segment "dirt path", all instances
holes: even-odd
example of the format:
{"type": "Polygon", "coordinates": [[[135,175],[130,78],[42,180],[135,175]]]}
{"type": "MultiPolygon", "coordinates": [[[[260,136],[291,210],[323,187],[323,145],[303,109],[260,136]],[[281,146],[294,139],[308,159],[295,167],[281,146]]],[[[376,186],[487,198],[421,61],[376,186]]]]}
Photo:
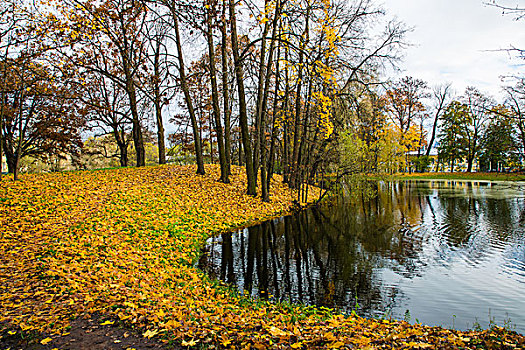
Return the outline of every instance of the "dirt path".
{"type": "Polygon", "coordinates": [[[22,339],[19,334],[2,334],[0,340],[0,350],[6,350],[8,349],[15,350],[21,349],[26,350],[47,350],[56,349],[65,350],[69,349],[74,350],[83,350],[130,349],[140,350],[147,349],[182,349],[178,346],[167,344],[157,339],[149,339],[132,330],[122,328],[116,325],[101,325],[102,322],[98,316],[87,318],[79,318],[71,323],[71,330],[63,336],[49,336],[52,340],[44,345],[39,342],[43,339],[28,338],[22,339]]]}

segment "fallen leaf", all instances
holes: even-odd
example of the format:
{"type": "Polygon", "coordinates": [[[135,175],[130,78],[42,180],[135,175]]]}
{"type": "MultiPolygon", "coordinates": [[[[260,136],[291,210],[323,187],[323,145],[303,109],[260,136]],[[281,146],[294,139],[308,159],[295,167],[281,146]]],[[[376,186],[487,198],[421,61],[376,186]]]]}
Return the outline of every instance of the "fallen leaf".
{"type": "Polygon", "coordinates": [[[157,329],[155,330],[147,330],[147,331],[143,333],[143,337],[145,337],[149,339],[153,337],[158,334],[158,330],[157,329]]]}
{"type": "Polygon", "coordinates": [[[44,339],[39,342],[43,345],[45,345],[52,341],[52,338],[48,337],[44,339]]]}
{"type": "Polygon", "coordinates": [[[186,346],[191,347],[196,345],[197,343],[198,342],[193,339],[188,342],[187,343],[184,339],[181,344],[182,346],[186,346]]]}

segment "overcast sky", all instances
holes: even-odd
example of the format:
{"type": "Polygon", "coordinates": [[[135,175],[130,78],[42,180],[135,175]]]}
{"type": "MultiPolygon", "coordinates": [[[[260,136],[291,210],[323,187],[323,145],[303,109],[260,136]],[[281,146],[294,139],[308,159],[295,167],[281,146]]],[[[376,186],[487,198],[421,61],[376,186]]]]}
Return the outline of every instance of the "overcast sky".
{"type": "MultiPolygon", "coordinates": [[[[383,0],[385,8],[391,16],[396,17],[415,30],[408,35],[408,41],[414,45],[407,49],[404,61],[400,66],[403,70],[398,76],[408,75],[425,80],[431,85],[447,82],[451,82],[455,91],[460,95],[467,86],[472,85],[499,99],[501,82],[500,76],[525,72],[525,61],[512,57],[503,52],[489,52],[490,50],[505,49],[512,46],[525,48],[525,20],[517,21],[511,16],[503,15],[500,9],[484,5],[482,0],[383,0]]],[[[517,0],[514,4],[524,1],[517,0]]]]}

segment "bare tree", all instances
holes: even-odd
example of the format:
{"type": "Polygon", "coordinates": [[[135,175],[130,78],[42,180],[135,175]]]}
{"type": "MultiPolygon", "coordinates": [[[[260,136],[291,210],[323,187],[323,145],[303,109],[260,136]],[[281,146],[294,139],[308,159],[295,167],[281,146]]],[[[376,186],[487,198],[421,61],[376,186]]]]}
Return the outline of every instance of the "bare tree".
{"type": "Polygon", "coordinates": [[[246,161],[247,187],[247,194],[254,196],[257,194],[256,187],[256,174],[254,170],[252,155],[252,149],[248,124],[248,118],[245,87],[244,80],[244,65],[241,56],[238,39],[237,24],[236,4],[234,0],[229,0],[229,9],[232,43],[232,50],[235,67],[235,74],[238,91],[239,115],[239,120],[242,140],[242,144],[246,161]]]}
{"type": "Polygon", "coordinates": [[[199,131],[199,127],[189,89],[186,75],[186,71],[182,46],[182,41],[179,28],[179,21],[177,11],[176,9],[170,7],[170,12],[172,15],[173,23],[175,34],[175,41],[177,49],[178,67],[181,90],[183,90],[184,96],[191,122],[193,132],[197,165],[197,174],[204,175],[205,173],[202,148],[201,137],[199,131]]]}
{"type": "Polygon", "coordinates": [[[433,108],[433,116],[434,120],[432,126],[432,130],[430,140],[429,140],[426,152],[426,156],[429,156],[431,150],[435,140],[437,133],[438,126],[440,118],[449,102],[450,97],[451,99],[452,92],[451,83],[435,86],[432,90],[432,98],[434,103],[433,108]]]}
{"type": "Polygon", "coordinates": [[[111,80],[104,77],[92,76],[89,83],[84,86],[84,92],[78,97],[83,103],[89,107],[88,120],[92,129],[102,131],[102,135],[112,134],[117,145],[119,162],[122,167],[128,166],[128,155],[129,135],[131,134],[132,120],[127,102],[126,92],[122,89],[120,85],[111,80]]]}
{"type": "Polygon", "coordinates": [[[173,86],[170,86],[170,60],[168,46],[172,38],[169,35],[169,27],[165,20],[155,12],[151,17],[146,28],[145,35],[147,43],[147,53],[146,58],[148,63],[151,68],[151,72],[147,72],[144,77],[144,81],[141,85],[142,91],[145,96],[153,106],[157,130],[158,160],[159,164],[166,164],[165,134],[163,116],[163,109],[169,102],[169,98],[172,94],[173,86]]]}
{"type": "MultiPolygon", "coordinates": [[[[145,166],[145,152],[139,106],[139,84],[146,60],[145,33],[147,22],[147,8],[139,2],[132,0],[111,0],[102,4],[89,0],[65,0],[61,8],[65,13],[64,20],[55,22],[67,29],[66,33],[70,40],[70,45],[60,51],[62,58],[75,66],[108,79],[119,85],[126,93],[132,121],[132,135],[136,152],[136,166],[145,166]]],[[[62,32],[58,30],[56,35],[60,36],[62,32]]]]}

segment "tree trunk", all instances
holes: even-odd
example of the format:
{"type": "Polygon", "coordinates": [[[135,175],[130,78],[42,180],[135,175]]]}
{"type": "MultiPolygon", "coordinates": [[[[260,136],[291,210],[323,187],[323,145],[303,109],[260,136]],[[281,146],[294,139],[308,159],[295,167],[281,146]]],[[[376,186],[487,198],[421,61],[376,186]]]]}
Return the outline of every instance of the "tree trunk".
{"type": "Polygon", "coordinates": [[[0,181],[2,180],[3,164],[3,129],[4,109],[4,105],[5,107],[7,101],[5,89],[7,77],[6,78],[7,72],[7,61],[8,60],[4,59],[4,69],[2,83],[2,87],[1,89],[2,95],[0,98],[0,181]]]}
{"type": "MultiPolygon", "coordinates": [[[[7,75],[7,59],[9,54],[10,44],[5,46],[5,53],[3,59],[3,72],[2,85],[1,90],[2,94],[0,102],[0,182],[2,179],[2,174],[3,170],[2,168],[3,164],[3,160],[2,156],[4,152],[3,153],[4,139],[3,131],[4,113],[4,109],[7,104],[7,95],[6,91],[7,75]]],[[[7,154],[6,159],[7,161],[7,154]]]]}
{"type": "Polygon", "coordinates": [[[265,106],[263,106],[263,99],[266,71],[265,59],[266,53],[266,38],[269,28],[269,22],[265,21],[262,36],[263,40],[261,41],[260,56],[258,75],[259,81],[258,80],[256,105],[255,122],[255,142],[253,158],[254,172],[257,174],[261,161],[262,163],[260,152],[261,154],[262,143],[262,139],[264,132],[264,123],[262,120],[265,106]]]}
{"type": "Polygon", "coordinates": [[[226,0],[223,0],[223,4],[221,34],[221,52],[222,74],[222,87],[224,110],[224,137],[225,153],[227,168],[227,174],[231,176],[231,121],[230,123],[231,114],[228,81],[228,64],[227,41],[227,32],[226,28],[227,24],[226,19],[226,9],[227,5],[226,0]]]}
{"type": "Polygon", "coordinates": [[[125,134],[124,130],[119,131],[117,126],[113,126],[113,134],[115,138],[115,140],[119,149],[119,159],[121,167],[127,167],[128,165],[128,160],[127,143],[125,139],[125,134]]]}
{"type": "MultiPolygon", "coordinates": [[[[25,131],[25,127],[23,127],[22,118],[23,113],[22,110],[24,103],[24,94],[23,89],[20,97],[19,112],[18,110],[19,116],[19,122],[18,128],[19,132],[17,145],[16,149],[14,153],[14,157],[15,159],[13,169],[14,181],[18,181],[19,170],[19,166],[21,157],[22,149],[22,144],[24,139],[25,131]]],[[[27,122],[29,119],[29,117],[32,113],[34,108],[34,104],[31,104],[31,110],[27,118],[26,125],[27,127],[27,122]]],[[[22,74],[22,82],[24,82],[24,74],[22,74]]]]}
{"type": "Polygon", "coordinates": [[[225,149],[224,144],[224,139],[220,114],[219,99],[215,61],[215,47],[213,37],[213,31],[211,15],[211,6],[206,15],[207,29],[206,34],[208,46],[209,62],[210,76],[212,91],[212,100],[213,114],[215,122],[215,127],[217,138],[219,159],[221,174],[220,181],[224,183],[229,183],[228,173],[229,173],[228,166],[226,163],[225,149]]]}
{"type": "Polygon", "coordinates": [[[473,158],[471,157],[470,156],[467,160],[467,169],[466,171],[470,173],[471,171],[472,173],[473,158]]]}
{"type": "Polygon", "coordinates": [[[438,120],[438,116],[437,114],[435,118],[433,124],[431,137],[429,142],[427,148],[425,155],[429,157],[430,153],[432,147],[435,140],[437,130],[438,120]]]}
{"type": "MultiPolygon", "coordinates": [[[[21,157],[22,147],[23,133],[24,132],[20,131],[19,139],[18,141],[18,145],[15,153],[13,169],[14,181],[17,181],[19,176],[19,166],[21,157]]],[[[20,116],[20,129],[18,130],[22,130],[21,123],[22,118],[20,116]]]]}
{"type": "Polygon", "coordinates": [[[142,131],[139,118],[137,104],[135,87],[133,82],[129,76],[128,78],[127,87],[127,91],[129,98],[132,117],[132,133],[136,154],[136,166],[138,167],[145,166],[145,151],[144,147],[142,131]]]}
{"type": "MultiPolygon", "coordinates": [[[[274,170],[275,154],[275,150],[276,146],[278,129],[276,124],[276,120],[278,112],[278,104],[279,96],[278,94],[280,82],[280,65],[278,59],[276,63],[275,74],[275,87],[273,105],[272,126],[272,130],[270,144],[270,148],[268,156],[268,163],[266,181],[267,181],[266,188],[269,193],[271,186],[271,180],[273,176],[274,170]]],[[[281,43],[279,40],[277,51],[277,57],[280,58],[281,47],[281,43]]],[[[279,32],[281,32],[281,26],[279,26],[279,32]]]]}
{"type": "Polygon", "coordinates": [[[209,120],[210,130],[208,134],[209,139],[210,157],[210,163],[213,164],[214,164],[214,157],[213,140],[213,136],[211,130],[211,128],[216,129],[212,116],[211,112],[209,115],[209,120]]]}
{"type": "Polygon", "coordinates": [[[298,167],[296,176],[295,180],[297,183],[299,189],[301,184],[304,180],[304,175],[308,166],[308,161],[303,161],[304,157],[305,149],[309,147],[305,144],[307,143],[308,127],[309,119],[310,115],[311,97],[313,87],[313,83],[311,78],[308,83],[308,88],[305,106],[306,104],[305,117],[303,123],[302,137],[299,141],[299,145],[298,146],[299,150],[297,160],[298,167]],[[299,163],[301,165],[299,168],[299,163]]]}
{"type": "Polygon", "coordinates": [[[304,40],[301,44],[299,55],[299,62],[298,81],[296,93],[295,106],[294,134],[293,143],[293,149],[291,165],[292,166],[290,184],[294,188],[298,188],[297,182],[299,167],[299,151],[300,133],[301,111],[301,96],[303,73],[304,51],[309,39],[308,33],[309,31],[309,20],[311,8],[308,3],[306,15],[305,29],[303,34],[304,40]]]}
{"type": "Polygon", "coordinates": [[[173,14],[174,25],[179,65],[178,69],[179,71],[181,87],[183,91],[186,103],[190,117],[193,131],[197,169],[197,174],[204,175],[205,173],[202,149],[201,136],[200,138],[199,128],[192,101],[187,83],[183,56],[180,37],[178,21],[176,14],[173,14]]]}
{"type": "Polygon", "coordinates": [[[155,52],[154,63],[154,73],[155,77],[154,88],[154,100],[156,120],[157,124],[158,154],[159,158],[158,160],[159,164],[166,164],[166,156],[164,134],[164,129],[162,115],[162,98],[160,90],[160,40],[158,40],[157,45],[155,52]]]}
{"type": "Polygon", "coordinates": [[[11,152],[7,152],[7,148],[6,151],[6,161],[8,169],[8,173],[14,174],[15,173],[16,161],[16,157],[11,152]]]}
{"type": "Polygon", "coordinates": [[[120,163],[121,167],[127,167],[128,165],[128,158],[127,145],[119,145],[120,157],[120,163]]]}
{"type": "Polygon", "coordinates": [[[525,126],[523,122],[523,121],[519,120],[518,125],[520,131],[520,135],[522,146],[522,157],[525,157],[525,126]]]}
{"type": "MultiPolygon", "coordinates": [[[[290,152],[289,148],[290,144],[288,128],[289,128],[288,124],[287,115],[289,107],[289,95],[290,91],[289,70],[288,66],[285,66],[285,92],[283,106],[282,110],[285,114],[285,119],[283,125],[283,148],[282,152],[283,162],[283,183],[290,183],[290,175],[291,167],[290,152]]],[[[285,50],[285,60],[288,61],[288,47],[285,50]]]]}
{"type": "Polygon", "coordinates": [[[0,181],[2,180],[3,164],[3,113],[4,99],[2,98],[0,110],[0,181]]]}
{"type": "Polygon", "coordinates": [[[251,144],[248,126],[248,122],[246,101],[243,72],[243,63],[239,54],[239,49],[237,33],[237,27],[234,0],[229,0],[230,19],[231,25],[232,49],[234,58],[236,78],[237,82],[239,103],[239,124],[240,122],[242,140],[246,163],[247,183],[247,195],[257,196],[256,183],[253,164],[251,144]]]}
{"type": "Polygon", "coordinates": [[[243,165],[243,158],[244,160],[243,154],[242,143],[242,139],[243,138],[239,137],[238,142],[238,147],[239,151],[238,152],[238,161],[239,161],[238,165],[241,166],[243,165]]]}
{"type": "Polygon", "coordinates": [[[166,153],[165,149],[164,130],[162,117],[161,106],[156,101],[155,105],[156,115],[157,127],[158,149],[159,161],[158,159],[159,164],[166,164],[166,153]]]}
{"type": "MultiPolygon", "coordinates": [[[[269,168],[268,170],[266,133],[267,127],[266,123],[267,105],[270,83],[270,79],[271,75],[267,73],[272,68],[273,62],[273,54],[275,49],[275,45],[277,32],[277,23],[280,16],[280,1],[278,0],[275,6],[276,6],[274,16],[272,23],[272,34],[270,46],[268,54],[268,60],[266,65],[264,57],[265,45],[262,45],[261,52],[261,65],[259,79],[260,77],[259,87],[263,87],[262,93],[260,96],[261,99],[258,104],[257,112],[259,116],[259,133],[258,135],[260,151],[261,177],[261,186],[262,200],[266,202],[270,202],[268,181],[267,179],[269,168]]],[[[265,25],[264,37],[266,37],[268,30],[267,26],[268,22],[266,22],[265,25]]],[[[254,162],[258,159],[256,156],[254,162]]],[[[258,170],[256,166],[254,170],[258,170]]]]}
{"type": "Polygon", "coordinates": [[[17,154],[16,158],[15,156],[14,164],[12,167],[13,171],[13,175],[14,181],[17,181],[19,177],[19,168],[20,156],[17,154]]]}

